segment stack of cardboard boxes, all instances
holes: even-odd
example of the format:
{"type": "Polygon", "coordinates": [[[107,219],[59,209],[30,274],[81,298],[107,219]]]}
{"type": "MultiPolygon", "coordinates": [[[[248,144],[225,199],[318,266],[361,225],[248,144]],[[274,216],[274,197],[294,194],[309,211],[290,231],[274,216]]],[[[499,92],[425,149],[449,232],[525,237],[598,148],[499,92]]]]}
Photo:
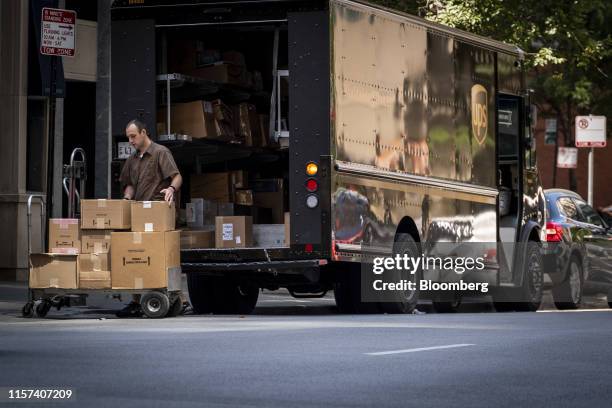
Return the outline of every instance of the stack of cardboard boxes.
{"type": "Polygon", "coordinates": [[[289,245],[289,234],[285,232],[289,226],[289,217],[284,212],[284,188],[282,179],[255,179],[250,182],[246,171],[230,171],[224,172],[199,174],[190,176],[191,202],[186,205],[186,219],[189,229],[182,232],[182,248],[210,248],[280,247],[289,245]]]}
{"type": "Polygon", "coordinates": [[[175,231],[175,207],[165,202],[138,202],[123,200],[102,200],[81,200],[81,220],[69,219],[51,219],[49,223],[49,254],[31,254],[30,288],[97,289],[159,289],[171,287],[180,288],[180,256],[179,231],[175,231]]]}

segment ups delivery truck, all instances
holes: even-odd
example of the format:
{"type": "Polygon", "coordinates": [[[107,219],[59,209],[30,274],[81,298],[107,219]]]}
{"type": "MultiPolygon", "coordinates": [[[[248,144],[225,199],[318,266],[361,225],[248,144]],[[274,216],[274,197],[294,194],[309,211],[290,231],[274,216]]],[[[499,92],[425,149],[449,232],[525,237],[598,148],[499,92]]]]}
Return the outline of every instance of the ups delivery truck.
{"type": "Polygon", "coordinates": [[[519,48],[357,0],[300,1],[296,0],[220,1],[116,0],[112,9],[112,135],[120,138],[129,119],[138,118],[148,123],[153,139],[171,148],[185,178],[181,199],[184,208],[196,177],[219,171],[246,171],[259,177],[259,185],[278,193],[272,207],[288,214],[289,232],[284,246],[242,245],[238,248],[194,248],[181,250],[182,271],[187,274],[190,299],[196,313],[251,313],[261,290],[285,288],[295,297],[317,297],[332,289],[340,312],[410,313],[421,296],[430,296],[439,312],[455,310],[463,293],[442,294],[404,290],[389,301],[364,301],[361,279],[373,257],[406,253],[417,255],[443,242],[458,244],[470,242],[494,243],[478,280],[488,283],[498,309],[536,310],[542,297],[543,275],[538,247],[545,218],[544,201],[537,171],[530,105],[523,64],[523,53],[519,48]],[[222,106],[246,103],[255,111],[261,129],[259,142],[223,138],[219,123],[227,113],[222,106]],[[187,126],[174,109],[198,101],[198,126],[187,126]],[[206,123],[206,115],[214,115],[216,130],[206,123]]]}

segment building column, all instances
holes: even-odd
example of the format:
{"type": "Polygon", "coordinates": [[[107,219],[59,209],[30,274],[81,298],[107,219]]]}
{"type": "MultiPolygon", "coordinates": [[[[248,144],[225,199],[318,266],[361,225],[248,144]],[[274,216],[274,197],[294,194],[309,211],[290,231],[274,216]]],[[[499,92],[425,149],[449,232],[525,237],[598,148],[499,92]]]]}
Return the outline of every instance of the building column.
{"type": "Polygon", "coordinates": [[[112,0],[98,0],[97,25],[97,71],[96,94],[96,116],[95,173],[95,198],[111,198],[111,187],[110,166],[112,158],[111,115],[111,18],[110,11],[112,0]]]}
{"type": "MultiPolygon", "coordinates": [[[[27,247],[26,188],[27,124],[28,37],[29,18],[27,1],[0,1],[0,79],[0,107],[0,122],[3,128],[0,134],[0,175],[0,224],[3,230],[0,248],[0,280],[25,280],[28,268],[27,247]]],[[[33,242],[40,242],[40,205],[34,208],[33,242]]],[[[37,245],[34,250],[42,250],[37,245]]]]}

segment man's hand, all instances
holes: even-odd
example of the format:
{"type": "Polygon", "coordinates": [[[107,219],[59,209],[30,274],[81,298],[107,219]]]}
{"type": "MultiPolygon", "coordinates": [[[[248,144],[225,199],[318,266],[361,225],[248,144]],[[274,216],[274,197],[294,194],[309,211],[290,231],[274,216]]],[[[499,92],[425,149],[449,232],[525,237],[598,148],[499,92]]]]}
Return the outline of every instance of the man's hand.
{"type": "Polygon", "coordinates": [[[167,188],[160,191],[160,193],[164,194],[164,200],[167,202],[170,207],[174,199],[174,194],[175,190],[174,187],[171,186],[167,188]]]}

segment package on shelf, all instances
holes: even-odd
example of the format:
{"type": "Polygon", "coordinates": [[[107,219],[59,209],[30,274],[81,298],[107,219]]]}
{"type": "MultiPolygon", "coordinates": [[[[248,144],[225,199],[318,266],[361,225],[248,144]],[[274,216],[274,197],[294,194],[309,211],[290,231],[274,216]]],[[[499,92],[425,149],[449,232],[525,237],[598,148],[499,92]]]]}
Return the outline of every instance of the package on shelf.
{"type": "MultiPolygon", "coordinates": [[[[212,103],[208,101],[199,100],[195,101],[182,103],[175,103],[170,106],[170,133],[184,134],[196,139],[201,139],[205,138],[214,139],[218,137],[212,103]]],[[[167,107],[158,109],[157,116],[157,122],[160,127],[157,134],[164,134],[168,133],[167,124],[167,107]]]]}
{"type": "Polygon", "coordinates": [[[252,231],[252,217],[248,216],[216,216],[215,231],[215,248],[240,248],[251,247],[253,244],[252,231]]]}
{"type": "Polygon", "coordinates": [[[206,229],[196,230],[181,230],[180,245],[181,249],[208,248],[215,248],[215,236],[214,225],[207,225],[207,226],[202,227],[206,229]]]}
{"type": "Polygon", "coordinates": [[[285,224],[253,224],[253,242],[254,246],[267,248],[274,247],[281,247],[285,246],[285,224]]]}

